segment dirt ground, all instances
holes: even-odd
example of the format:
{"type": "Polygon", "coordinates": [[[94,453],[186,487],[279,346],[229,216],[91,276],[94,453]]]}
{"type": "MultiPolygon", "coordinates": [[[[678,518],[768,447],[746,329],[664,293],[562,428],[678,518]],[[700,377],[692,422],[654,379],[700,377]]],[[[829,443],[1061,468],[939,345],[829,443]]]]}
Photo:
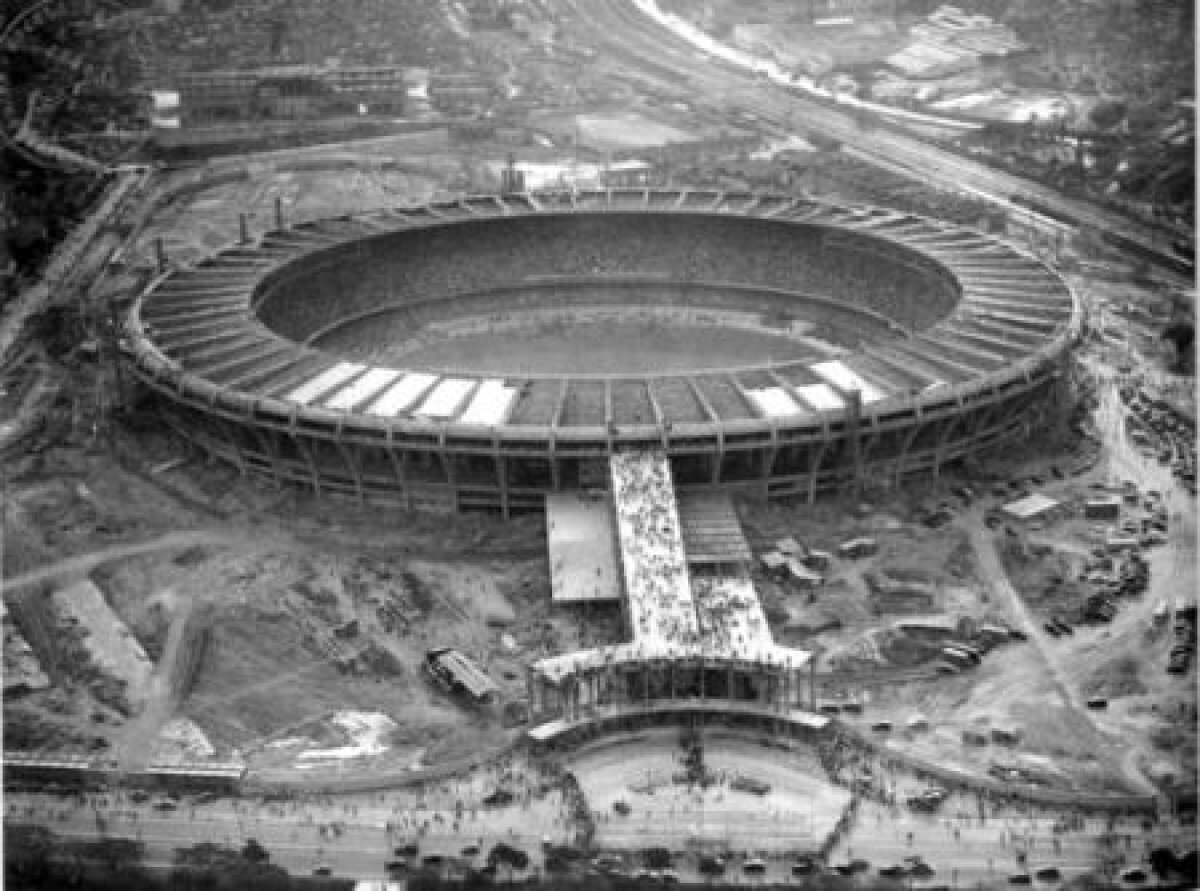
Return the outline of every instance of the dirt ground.
{"type": "MultiPolygon", "coordinates": [[[[523,698],[525,664],[543,655],[620,639],[618,610],[596,607],[586,614],[568,609],[547,610],[550,592],[541,520],[495,521],[480,517],[441,518],[388,512],[366,515],[356,506],[331,506],[296,492],[281,493],[240,482],[223,467],[194,463],[154,476],[141,463],[132,471],[97,456],[83,458],[68,448],[46,453],[46,468],[75,463],[76,483],[36,475],[14,484],[14,502],[24,521],[8,542],[6,566],[10,580],[38,593],[56,590],[83,574],[95,581],[114,610],[153,657],[161,654],[171,619],[185,604],[212,608],[212,638],[195,685],[179,711],[202,729],[221,757],[244,756],[252,763],[279,767],[288,751],[268,745],[284,737],[308,737],[315,746],[338,738],[328,719],[342,709],[386,714],[396,723],[389,760],[426,764],[450,760],[507,739],[501,708],[476,710],[436,689],[420,671],[424,653],[435,645],[456,646],[476,657],[502,688],[504,702],[523,698]],[[162,549],[145,545],[155,531],[162,549]]],[[[33,693],[5,715],[18,725],[25,716],[45,712],[112,740],[119,739],[120,720],[88,727],[96,705],[83,689],[33,693]]]]}
{"type": "MultiPolygon", "coordinates": [[[[89,436],[87,425],[65,423],[60,414],[41,449],[8,469],[3,570],[7,590],[40,599],[85,577],[94,582],[152,659],[162,658],[172,621],[201,605],[212,615],[211,641],[187,698],[160,716],[192,719],[222,758],[241,757],[264,770],[297,772],[303,751],[352,745],[346,714],[386,727],[385,753],[353,762],[372,769],[448,762],[510,738],[502,707],[477,710],[441,693],[421,673],[421,658],[432,645],[455,645],[479,659],[509,703],[523,698],[525,666],[543,656],[626,639],[618,607],[551,608],[543,522],[382,512],[240,480],[232,470],[192,457],[185,444],[157,430],[116,427],[111,438],[89,436]]],[[[863,724],[892,720],[897,745],[929,759],[985,771],[995,763],[1018,763],[1057,787],[1096,791],[1194,784],[1196,776],[1196,668],[1179,677],[1164,671],[1173,636],[1150,618],[1157,602],[1195,593],[1195,501],[1178,490],[1167,471],[1137,454],[1122,437],[1118,407],[1103,383],[1096,394],[1095,443],[1061,423],[1025,444],[901,491],[874,489],[809,505],[740,504],[743,526],[757,554],[789,535],[808,548],[834,552],[839,543],[861,535],[877,539],[877,556],[835,562],[824,585],[810,592],[755,570],[755,581],[776,641],[813,650],[820,671],[919,669],[931,652],[894,631],[895,622],[922,616],[1015,626],[1023,618],[981,568],[980,542],[993,545],[1022,604],[1036,618],[1075,607],[1088,591],[1077,573],[1096,540],[1094,525],[1071,517],[1021,537],[983,525],[985,512],[1016,496],[990,494],[995,483],[1013,481],[1071,503],[1086,497],[1090,486],[1124,480],[1165,493],[1171,518],[1170,543],[1150,551],[1151,590],[1124,601],[1110,625],[1077,628],[1071,637],[1010,643],[987,653],[981,666],[952,678],[843,691],[864,701],[863,724]],[[1019,747],[964,747],[963,730],[1020,728],[1019,747]],[[903,730],[905,719],[918,712],[929,718],[930,731],[903,730]],[[923,518],[944,506],[950,521],[934,529],[923,518]],[[1108,709],[1085,713],[1078,703],[1100,695],[1108,709]],[[953,491],[960,483],[975,490],[969,505],[953,491]],[[1050,466],[1086,469],[1056,480],[1050,466]]],[[[427,199],[447,171],[430,160],[429,169],[387,175],[365,171],[344,194],[323,174],[272,175],[179,203],[152,220],[140,250],[164,235],[171,251],[190,258],[237,237],[235,206],[248,207],[261,224],[280,197],[291,219],[427,199]]],[[[98,752],[125,739],[133,726],[92,665],[68,660],[53,688],[5,700],[5,745],[14,748],[98,752]]],[[[1159,291],[1122,278],[1120,285],[1074,279],[1094,315],[1124,336],[1088,341],[1079,354],[1081,366],[1099,372],[1123,366],[1164,377],[1151,325],[1128,317],[1128,305],[1163,303],[1159,291]]],[[[89,369],[82,367],[75,382],[86,393],[89,369]]]]}

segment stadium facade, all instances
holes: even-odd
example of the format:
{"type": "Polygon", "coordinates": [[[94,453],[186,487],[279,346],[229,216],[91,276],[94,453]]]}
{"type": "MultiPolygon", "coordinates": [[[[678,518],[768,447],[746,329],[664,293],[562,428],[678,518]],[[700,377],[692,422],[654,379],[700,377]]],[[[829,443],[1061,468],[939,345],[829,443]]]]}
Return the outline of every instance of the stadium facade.
{"type": "Polygon", "coordinates": [[[189,440],[248,474],[333,495],[429,510],[541,511],[546,493],[587,487],[605,479],[608,457],[625,446],[652,445],[666,450],[678,489],[718,488],[762,498],[809,498],[863,481],[890,484],[1027,435],[1052,409],[1065,358],[1081,329],[1081,306],[1062,279],[1040,262],[981,232],[885,208],[841,206],[798,197],[704,190],[632,189],[490,195],[342,217],[278,229],[161,276],[139,298],[127,324],[137,375],[153,390],[166,421],[189,440]],[[481,374],[455,367],[411,367],[384,359],[389,343],[466,316],[503,328],[506,313],[650,308],[773,333],[797,321],[836,351],[815,358],[656,374],[532,373],[481,374]]]}

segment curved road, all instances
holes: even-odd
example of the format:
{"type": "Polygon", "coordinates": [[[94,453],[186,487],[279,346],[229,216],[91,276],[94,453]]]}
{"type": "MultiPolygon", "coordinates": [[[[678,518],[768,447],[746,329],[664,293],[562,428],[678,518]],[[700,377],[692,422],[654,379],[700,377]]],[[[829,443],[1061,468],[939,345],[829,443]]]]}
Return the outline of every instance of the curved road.
{"type": "Polygon", "coordinates": [[[203,545],[224,545],[244,542],[244,536],[210,531],[199,530],[169,533],[140,543],[117,545],[97,551],[68,558],[0,581],[0,590],[7,593],[40,583],[65,576],[76,576],[86,574],[98,566],[119,559],[170,550],[177,550],[203,545]]]}

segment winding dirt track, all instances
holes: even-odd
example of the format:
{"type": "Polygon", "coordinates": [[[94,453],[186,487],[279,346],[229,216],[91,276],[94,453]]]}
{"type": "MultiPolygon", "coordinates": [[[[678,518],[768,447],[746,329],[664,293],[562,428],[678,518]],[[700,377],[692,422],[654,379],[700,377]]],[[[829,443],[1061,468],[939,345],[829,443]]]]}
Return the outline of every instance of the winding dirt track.
{"type": "Polygon", "coordinates": [[[7,594],[29,586],[61,578],[84,575],[101,565],[116,560],[171,550],[179,550],[202,545],[227,545],[244,542],[244,536],[203,530],[173,532],[142,542],[114,546],[90,553],[73,556],[10,578],[0,580],[0,591],[7,594]]]}

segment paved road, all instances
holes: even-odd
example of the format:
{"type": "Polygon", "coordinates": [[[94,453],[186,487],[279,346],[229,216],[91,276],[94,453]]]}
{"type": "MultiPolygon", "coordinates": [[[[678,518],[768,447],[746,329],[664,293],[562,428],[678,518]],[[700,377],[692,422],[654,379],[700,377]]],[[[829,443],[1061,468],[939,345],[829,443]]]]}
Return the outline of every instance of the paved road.
{"type": "MultiPolygon", "coordinates": [[[[295,874],[308,874],[319,864],[329,865],[337,875],[363,879],[380,879],[393,847],[412,837],[408,831],[387,832],[388,819],[398,819],[385,807],[375,806],[373,796],[345,797],[332,806],[276,805],[229,801],[192,808],[185,802],[177,812],[161,813],[145,805],[123,804],[103,810],[100,821],[92,808],[49,796],[17,793],[6,796],[5,826],[36,822],[67,838],[94,839],[104,834],[142,841],[150,864],[170,866],[177,848],[205,841],[240,846],[253,837],[271,853],[272,861],[295,874]],[[337,837],[321,831],[318,826],[336,821],[344,827],[337,837]]],[[[1056,832],[1054,818],[1007,810],[979,820],[976,801],[969,796],[953,796],[936,816],[864,802],[854,830],[833,851],[830,862],[836,864],[859,858],[869,861],[872,872],[916,853],[936,868],[941,881],[953,877],[967,885],[1000,881],[1017,869],[1017,851],[1024,851],[1032,868],[1054,865],[1070,876],[1094,868],[1102,852],[1097,840],[1109,829],[1106,819],[1090,819],[1070,832],[1056,832]]],[[[557,842],[565,840],[565,828],[545,828],[545,814],[517,807],[480,814],[455,831],[448,821],[452,810],[441,810],[448,822],[436,824],[420,840],[421,852],[456,856],[467,845],[477,845],[484,854],[500,839],[529,852],[540,869],[540,840],[548,831],[557,842]]],[[[1174,823],[1159,824],[1147,833],[1137,821],[1125,820],[1113,826],[1116,849],[1131,865],[1143,861],[1149,849],[1162,845],[1183,847],[1194,840],[1194,830],[1174,823]]],[[[752,884],[789,877],[791,857],[768,858],[766,877],[746,880],[752,884]]],[[[680,863],[677,871],[686,879],[695,875],[696,862],[680,863]]],[[[740,861],[731,864],[731,877],[742,876],[740,861]]]]}
{"type": "Polygon", "coordinates": [[[105,835],[138,839],[146,844],[150,861],[171,863],[175,849],[206,840],[240,847],[249,837],[257,840],[272,854],[273,862],[303,875],[322,862],[333,866],[339,875],[379,879],[395,845],[418,839],[422,855],[458,856],[466,845],[477,845],[484,854],[499,840],[527,850],[539,866],[542,839],[564,844],[573,834],[563,795],[556,788],[537,795],[538,777],[526,772],[527,786],[508,781],[511,788],[530,794],[508,807],[495,809],[480,808],[481,797],[497,785],[496,768],[486,768],[460,780],[447,780],[423,788],[276,803],[234,798],[200,805],[186,798],[172,811],[159,810],[154,802],[135,803],[115,791],[86,801],[37,793],[10,793],[5,796],[5,826],[34,822],[71,838],[95,838],[105,835]],[[459,800],[464,806],[460,814],[455,808],[459,800]]]}

